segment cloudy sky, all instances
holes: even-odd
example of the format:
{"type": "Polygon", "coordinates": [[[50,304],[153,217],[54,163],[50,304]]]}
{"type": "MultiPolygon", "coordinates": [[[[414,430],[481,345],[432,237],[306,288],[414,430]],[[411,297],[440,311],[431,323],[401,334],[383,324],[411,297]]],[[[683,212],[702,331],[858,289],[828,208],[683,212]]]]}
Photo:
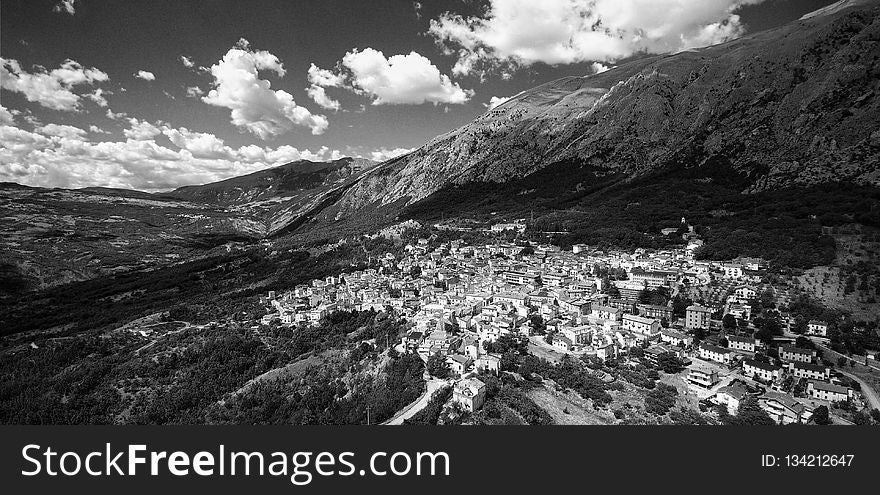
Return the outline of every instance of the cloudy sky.
{"type": "Polygon", "coordinates": [[[188,1],[2,0],[0,14],[0,180],[47,187],[109,186],[154,191],[224,179],[299,159],[326,160],[348,155],[383,160],[405,152],[437,135],[464,124],[511,95],[558,77],[601,72],[628,58],[710,45],[782,24],[832,2],[828,0],[454,0],[415,2],[411,0],[188,1]]]}

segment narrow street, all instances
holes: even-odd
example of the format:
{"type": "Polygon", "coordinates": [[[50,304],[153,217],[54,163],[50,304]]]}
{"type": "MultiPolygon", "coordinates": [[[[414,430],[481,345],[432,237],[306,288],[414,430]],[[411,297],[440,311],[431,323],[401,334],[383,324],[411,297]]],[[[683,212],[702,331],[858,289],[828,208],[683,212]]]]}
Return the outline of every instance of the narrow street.
{"type": "Polygon", "coordinates": [[[400,411],[392,418],[381,424],[386,425],[402,425],[403,421],[410,418],[426,407],[434,393],[445,385],[449,384],[448,380],[443,380],[433,378],[427,381],[426,391],[415,401],[400,411]]]}

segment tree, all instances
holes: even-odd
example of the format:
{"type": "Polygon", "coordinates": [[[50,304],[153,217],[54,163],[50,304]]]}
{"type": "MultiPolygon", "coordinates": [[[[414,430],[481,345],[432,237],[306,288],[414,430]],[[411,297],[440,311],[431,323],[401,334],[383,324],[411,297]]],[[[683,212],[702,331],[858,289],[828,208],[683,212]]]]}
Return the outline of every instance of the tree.
{"type": "Polygon", "coordinates": [[[829,416],[829,412],[827,406],[821,405],[814,409],[812,416],[814,422],[818,425],[826,425],[831,424],[829,416]]]}
{"type": "Polygon", "coordinates": [[[444,379],[449,377],[450,373],[450,368],[444,356],[443,356],[438,352],[428,357],[427,368],[429,374],[437,378],[444,379]]]}
{"type": "Polygon", "coordinates": [[[681,372],[685,369],[684,363],[673,352],[665,352],[658,355],[657,363],[659,369],[668,374],[673,374],[681,372]]]}
{"type": "Polygon", "coordinates": [[[675,405],[676,398],[678,394],[676,387],[663,383],[659,383],[655,389],[648,392],[645,397],[645,411],[657,415],[664,415],[668,413],[671,408],[675,405]]]}
{"type": "Polygon", "coordinates": [[[724,329],[728,331],[732,331],[736,329],[737,325],[736,318],[732,314],[728,314],[723,317],[722,321],[722,325],[724,329]]]}
{"type": "Polygon", "coordinates": [[[842,356],[840,356],[839,358],[838,356],[837,363],[838,367],[844,367],[846,364],[848,360],[846,357],[842,356]]]}

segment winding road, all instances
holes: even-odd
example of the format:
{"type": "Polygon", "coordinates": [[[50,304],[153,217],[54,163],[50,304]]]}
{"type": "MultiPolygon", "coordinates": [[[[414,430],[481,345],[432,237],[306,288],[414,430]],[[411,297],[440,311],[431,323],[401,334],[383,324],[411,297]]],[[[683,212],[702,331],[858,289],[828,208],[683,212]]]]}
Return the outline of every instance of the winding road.
{"type": "Polygon", "coordinates": [[[434,393],[444,386],[449,384],[450,382],[446,380],[437,379],[433,379],[426,381],[426,391],[415,401],[400,411],[393,417],[382,424],[385,425],[402,425],[403,421],[410,418],[426,407],[434,393]]]}

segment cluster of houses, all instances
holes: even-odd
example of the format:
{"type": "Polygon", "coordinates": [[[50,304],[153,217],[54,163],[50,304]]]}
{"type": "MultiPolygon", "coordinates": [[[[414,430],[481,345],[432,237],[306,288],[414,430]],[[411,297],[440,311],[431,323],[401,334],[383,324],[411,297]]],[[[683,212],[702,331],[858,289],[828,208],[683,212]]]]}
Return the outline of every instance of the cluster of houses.
{"type": "MultiPolygon", "coordinates": [[[[317,279],[281,294],[271,292],[262,300],[270,310],[263,318],[263,324],[316,325],[327,315],[338,310],[383,310],[390,308],[410,323],[410,328],[398,344],[403,351],[416,353],[425,360],[437,353],[445,359],[452,373],[460,378],[453,397],[465,407],[478,410],[483,401],[478,380],[470,374],[479,371],[500,373],[501,356],[486,350],[503,335],[551,335],[536,342],[564,353],[590,353],[601,359],[614,358],[634,346],[644,347],[647,360],[669,351],[683,357],[693,345],[693,330],[719,328],[722,313],[747,321],[751,311],[748,303],[758,295],[754,286],[761,261],[741,260],[736,264],[694,260],[692,247],[649,252],[638,248],[635,252],[603,251],[580,244],[568,252],[551,245],[526,246],[501,242],[471,246],[460,240],[438,244],[424,238],[406,246],[402,254],[386,253],[364,270],[317,279]],[[733,287],[721,305],[693,304],[683,314],[674,315],[672,307],[638,303],[643,289],[707,287],[720,279],[733,287]],[[626,279],[611,280],[609,284],[608,271],[626,275],[626,279]]],[[[789,375],[810,380],[807,393],[819,400],[833,400],[851,393],[830,382],[830,376],[797,350],[779,350],[786,367],[776,367],[750,359],[735,359],[736,354],[755,354],[757,341],[729,335],[727,348],[703,343],[694,352],[704,360],[727,366],[741,362],[742,373],[770,383],[789,375]]],[[[686,379],[697,386],[708,388],[718,385],[717,372],[693,366],[686,379]]],[[[810,321],[809,332],[817,336],[827,334],[827,323],[810,321]]],[[[521,231],[521,223],[493,225],[493,232],[521,231]]]]}
{"type": "Polygon", "coordinates": [[[717,389],[711,399],[715,403],[725,405],[730,414],[736,414],[740,404],[746,396],[753,395],[762,409],[779,424],[803,423],[809,421],[813,410],[820,405],[828,406],[832,403],[848,401],[854,398],[854,390],[837,382],[828,366],[817,364],[817,350],[796,347],[792,345],[780,345],[776,350],[777,359],[775,364],[766,359],[756,359],[756,352],[765,351],[760,341],[751,337],[730,335],[726,337],[728,345],[724,347],[703,342],[697,348],[699,359],[715,365],[696,364],[689,369],[687,379],[690,384],[705,389],[717,389]],[[783,384],[787,382],[792,390],[794,382],[802,382],[802,393],[797,394],[783,389],[783,384]],[[722,386],[719,369],[733,371],[728,376],[728,384],[722,386]],[[746,386],[751,382],[755,387],[746,386]]]}

